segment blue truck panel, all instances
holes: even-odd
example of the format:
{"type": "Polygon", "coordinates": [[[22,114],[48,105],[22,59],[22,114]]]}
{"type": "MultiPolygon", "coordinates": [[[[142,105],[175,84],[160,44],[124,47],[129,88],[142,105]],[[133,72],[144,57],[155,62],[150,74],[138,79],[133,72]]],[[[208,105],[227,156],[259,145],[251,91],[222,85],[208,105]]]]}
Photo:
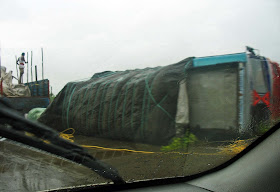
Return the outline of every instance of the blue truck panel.
{"type": "Polygon", "coordinates": [[[15,109],[21,113],[24,114],[24,113],[28,113],[31,109],[40,107],[41,108],[46,108],[50,103],[50,99],[47,97],[3,97],[2,99],[8,103],[15,109]]]}
{"type": "Polygon", "coordinates": [[[42,80],[28,83],[25,83],[29,88],[31,92],[31,96],[34,97],[34,96],[38,96],[43,97],[41,96],[48,97],[49,97],[49,80],[47,79],[42,80]]]}
{"type": "Polygon", "coordinates": [[[198,67],[212,65],[228,63],[237,62],[245,62],[247,61],[247,57],[246,53],[236,53],[236,54],[218,55],[216,56],[200,57],[194,59],[193,64],[194,67],[198,67]]]}

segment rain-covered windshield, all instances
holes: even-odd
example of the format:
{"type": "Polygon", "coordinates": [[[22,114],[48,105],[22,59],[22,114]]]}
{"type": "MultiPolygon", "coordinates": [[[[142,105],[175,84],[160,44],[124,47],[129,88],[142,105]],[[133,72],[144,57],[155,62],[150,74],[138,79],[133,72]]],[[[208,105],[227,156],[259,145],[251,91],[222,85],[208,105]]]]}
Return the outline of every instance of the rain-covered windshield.
{"type": "Polygon", "coordinates": [[[280,29],[277,25],[279,2],[247,1],[223,2],[213,1],[209,2],[199,1],[188,2],[182,1],[55,1],[42,2],[30,1],[13,3],[1,1],[0,14],[0,54],[1,78],[0,85],[0,149],[0,191],[33,191],[74,187],[112,182],[116,183],[187,176],[204,172],[220,165],[234,157],[267,131],[280,120],[280,58],[276,51],[280,44],[278,36],[280,29]]]}

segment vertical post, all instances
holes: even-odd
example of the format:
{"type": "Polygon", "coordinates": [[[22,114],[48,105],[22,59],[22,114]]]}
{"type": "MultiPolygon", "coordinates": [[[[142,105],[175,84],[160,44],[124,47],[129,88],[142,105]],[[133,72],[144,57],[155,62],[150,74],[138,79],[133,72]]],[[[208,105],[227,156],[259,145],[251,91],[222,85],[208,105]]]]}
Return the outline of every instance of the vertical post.
{"type": "Polygon", "coordinates": [[[33,78],[32,67],[32,56],[33,54],[31,50],[31,82],[33,82],[33,78]]]}
{"type": "Polygon", "coordinates": [[[29,81],[29,73],[28,75],[29,71],[28,63],[29,65],[28,60],[28,51],[27,54],[27,84],[29,81]]]}
{"type": "Polygon", "coordinates": [[[44,74],[43,61],[43,48],[41,48],[42,56],[42,81],[44,78],[44,74]]]}
{"type": "Polygon", "coordinates": [[[37,65],[35,65],[35,77],[36,83],[38,79],[37,78],[37,65]]]}
{"type": "Polygon", "coordinates": [[[16,62],[16,67],[17,75],[17,79],[19,79],[18,74],[17,59],[17,56],[15,56],[16,62]]]}
{"type": "Polygon", "coordinates": [[[36,90],[36,94],[34,95],[39,96],[38,82],[36,81],[38,81],[37,76],[37,65],[35,65],[35,74],[36,84],[35,82],[36,90]]]}
{"type": "Polygon", "coordinates": [[[48,83],[48,97],[50,100],[50,91],[49,93],[50,90],[49,81],[47,81],[48,83]]]}

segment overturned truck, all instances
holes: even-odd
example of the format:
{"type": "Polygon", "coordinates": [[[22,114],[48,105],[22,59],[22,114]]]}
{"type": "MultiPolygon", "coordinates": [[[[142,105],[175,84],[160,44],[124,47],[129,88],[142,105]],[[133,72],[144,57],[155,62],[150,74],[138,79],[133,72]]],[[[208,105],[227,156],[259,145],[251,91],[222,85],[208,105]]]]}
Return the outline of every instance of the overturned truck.
{"type": "Polygon", "coordinates": [[[270,119],[272,105],[279,105],[279,97],[273,97],[275,78],[275,70],[271,62],[263,57],[245,53],[234,54],[218,56],[197,58],[187,58],[175,64],[162,67],[149,68],[114,72],[110,71],[96,74],[89,80],[80,82],[71,82],[66,85],[38,120],[60,131],[70,128],[75,128],[77,134],[90,136],[155,144],[167,144],[173,136],[182,136],[189,129],[202,139],[206,135],[213,138],[219,135],[223,140],[228,135],[233,136],[252,132],[252,128],[257,121],[270,119]],[[269,93],[267,100],[261,99],[256,103],[253,92],[262,98],[269,93]]]}

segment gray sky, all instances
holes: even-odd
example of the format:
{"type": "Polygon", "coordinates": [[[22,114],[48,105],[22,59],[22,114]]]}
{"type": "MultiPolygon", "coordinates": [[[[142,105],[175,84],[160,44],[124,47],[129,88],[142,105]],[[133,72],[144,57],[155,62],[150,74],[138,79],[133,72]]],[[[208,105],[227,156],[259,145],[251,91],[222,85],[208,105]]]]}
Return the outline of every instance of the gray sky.
{"type": "Polygon", "coordinates": [[[16,1],[12,0],[0,0],[0,38],[2,50],[2,64],[15,73],[15,55],[19,56],[21,52],[33,51],[33,65],[37,64],[39,69],[39,80],[41,76],[41,61],[40,48],[44,47],[45,78],[49,79],[55,94],[59,92],[67,82],[90,77],[95,73],[107,70],[122,70],[172,64],[190,56],[204,56],[240,52],[244,51],[246,45],[259,49],[261,54],[273,60],[280,62],[280,0],[237,0],[231,1],[223,0],[172,0],[168,1],[162,0],[79,0],[74,1],[68,0],[49,0],[45,1],[31,0],[16,1]]]}

